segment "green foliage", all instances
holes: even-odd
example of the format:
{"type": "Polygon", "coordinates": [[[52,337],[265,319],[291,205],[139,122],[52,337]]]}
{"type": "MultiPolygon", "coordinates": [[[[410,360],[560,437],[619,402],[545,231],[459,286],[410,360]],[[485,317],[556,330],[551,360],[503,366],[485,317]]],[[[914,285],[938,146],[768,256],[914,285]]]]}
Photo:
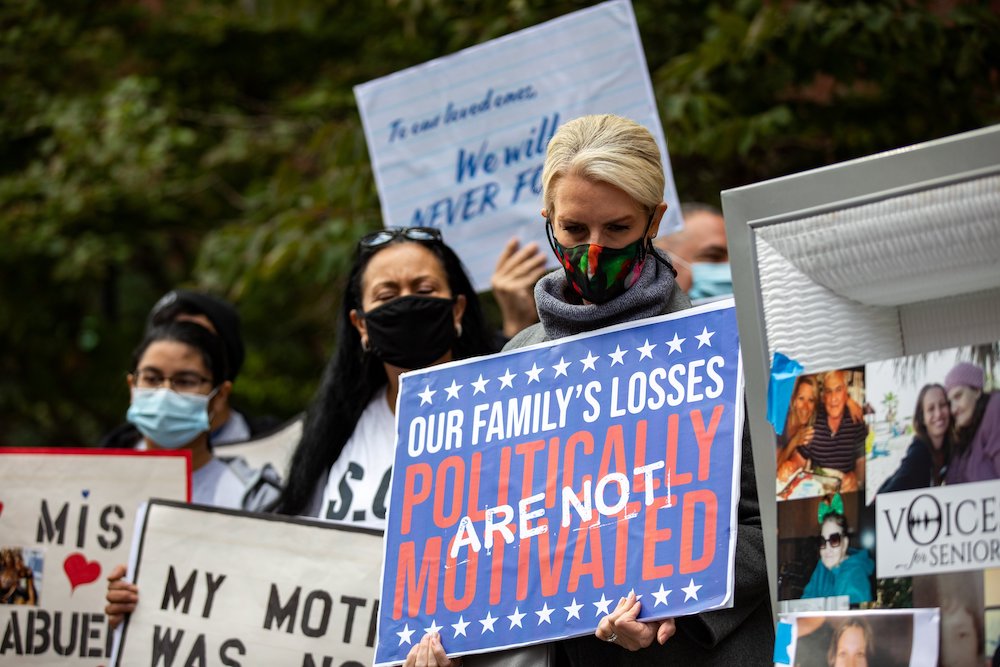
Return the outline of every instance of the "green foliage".
{"type": "MultiPolygon", "coordinates": [[[[243,316],[248,357],[234,396],[251,412],[290,416],[305,406],[333,344],[335,314],[355,238],[380,224],[379,206],[352,86],[581,8],[584,2],[387,0],[359,3],[312,0],[197,0],[158,2],[20,0],[0,7],[0,277],[0,419],[2,444],[88,444],[121,419],[128,399],[124,379],[151,303],[178,284],[211,290],[236,302],[243,316]]],[[[718,202],[719,190],[982,126],[1000,118],[1000,21],[979,3],[882,2],[698,3],[635,0],[635,7],[681,197],[718,202]]]]}

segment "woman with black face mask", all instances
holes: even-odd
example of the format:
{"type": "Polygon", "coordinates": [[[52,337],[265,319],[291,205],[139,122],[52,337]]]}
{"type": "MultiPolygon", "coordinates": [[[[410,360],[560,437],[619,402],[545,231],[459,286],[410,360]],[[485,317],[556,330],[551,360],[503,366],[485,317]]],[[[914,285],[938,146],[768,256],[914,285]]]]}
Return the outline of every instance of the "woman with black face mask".
{"type": "Polygon", "coordinates": [[[404,371],[494,352],[493,337],[486,324],[476,294],[456,254],[442,242],[439,230],[433,228],[386,229],[365,236],[359,243],[339,317],[337,349],[328,364],[320,386],[307,413],[302,438],[291,461],[287,483],[277,509],[279,513],[320,518],[380,529],[385,528],[386,504],[395,440],[394,417],[399,375],[404,371]]]}

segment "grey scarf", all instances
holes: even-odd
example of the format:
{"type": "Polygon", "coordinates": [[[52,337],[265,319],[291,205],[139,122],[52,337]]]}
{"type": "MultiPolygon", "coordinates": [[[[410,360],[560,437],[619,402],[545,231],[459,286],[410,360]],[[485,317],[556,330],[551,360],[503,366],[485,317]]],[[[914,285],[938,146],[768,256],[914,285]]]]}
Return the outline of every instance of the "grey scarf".
{"type": "Polygon", "coordinates": [[[603,304],[584,303],[569,285],[562,269],[547,274],[538,281],[535,288],[535,297],[538,311],[546,340],[553,340],[613,325],[654,316],[689,306],[690,303],[680,290],[675,290],[674,276],[668,268],[648,254],[636,283],[622,294],[603,304]]]}

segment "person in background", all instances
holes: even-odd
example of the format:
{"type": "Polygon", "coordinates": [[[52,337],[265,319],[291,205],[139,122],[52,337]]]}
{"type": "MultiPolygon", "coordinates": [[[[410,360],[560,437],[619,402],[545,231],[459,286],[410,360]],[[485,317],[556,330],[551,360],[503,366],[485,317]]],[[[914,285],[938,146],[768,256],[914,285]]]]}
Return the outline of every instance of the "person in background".
{"type": "Polygon", "coordinates": [[[949,484],[996,479],[1000,477],[1000,392],[984,392],[985,374],[982,368],[972,363],[961,362],[947,373],[944,384],[948,397],[955,430],[954,451],[946,477],[949,484]]]}
{"type": "Polygon", "coordinates": [[[190,322],[178,321],[150,329],[135,352],[132,371],[127,375],[132,399],[125,418],[142,434],[144,449],[155,450],[189,449],[192,457],[192,502],[228,508],[262,511],[273,505],[280,489],[279,477],[270,467],[252,471],[242,459],[216,457],[209,444],[208,435],[213,415],[231,391],[232,383],[227,378],[225,350],[219,338],[200,325],[190,322]]]}
{"type": "Polygon", "coordinates": [[[388,228],[367,235],[359,242],[340,311],[337,348],[330,359],[306,417],[302,438],[293,456],[286,485],[277,508],[278,513],[327,519],[380,529],[385,529],[386,503],[395,443],[394,413],[401,372],[494,352],[494,338],[486,323],[475,291],[456,254],[442,241],[438,228],[388,228]]]}
{"type": "MultiPolygon", "coordinates": [[[[226,508],[260,512],[270,511],[277,501],[281,488],[279,476],[269,465],[259,470],[252,469],[242,458],[216,457],[209,445],[208,436],[212,414],[231,391],[225,351],[221,338],[199,324],[188,321],[175,321],[150,329],[134,353],[133,370],[127,375],[132,398],[126,417],[143,436],[145,450],[171,450],[188,449],[191,453],[192,477],[192,502],[226,508]]],[[[111,627],[115,627],[138,603],[138,589],[125,579],[126,566],[118,565],[110,572],[106,611],[111,627]]]]}
{"type": "MultiPolygon", "coordinates": [[[[687,308],[691,302],[676,285],[672,266],[651,244],[667,206],[662,200],[665,179],[658,146],[647,128],[614,114],[576,118],[560,127],[549,143],[543,171],[543,216],[550,243],[562,269],[545,275],[534,288],[540,322],[517,334],[504,349],[514,349],[687,308]]],[[[731,609],[645,623],[637,620],[641,604],[632,593],[613,613],[601,619],[596,634],[500,653],[466,656],[465,666],[529,664],[606,665],[684,664],[699,665],[771,665],[774,637],[765,567],[761,557],[763,545],[749,437],[744,438],[735,563],[735,606],[731,609]]],[[[449,665],[440,637],[427,633],[411,651],[406,666],[449,665]]]]}
{"type": "Polygon", "coordinates": [[[923,386],[918,394],[913,420],[914,437],[897,469],[877,490],[881,493],[937,486],[943,483],[951,447],[952,418],[945,388],[939,384],[928,384],[923,386]]]}
{"type": "MultiPolygon", "coordinates": [[[[207,293],[181,289],[177,289],[169,292],[159,299],[151,310],[147,319],[147,330],[176,321],[193,323],[201,326],[221,338],[225,349],[228,366],[226,381],[234,383],[242,367],[245,356],[245,349],[241,333],[240,315],[230,303],[207,293]]],[[[229,392],[220,401],[212,419],[209,441],[212,446],[220,446],[242,442],[275,428],[279,424],[276,419],[269,417],[252,417],[231,407],[229,392]]],[[[106,447],[134,447],[141,444],[141,436],[132,424],[125,423],[103,436],[99,445],[106,447]]]]}
{"type": "Polygon", "coordinates": [[[812,575],[802,594],[802,599],[819,598],[847,595],[851,604],[870,601],[873,597],[870,577],[874,571],[874,563],[866,550],[851,548],[846,517],[840,513],[832,511],[824,515],[820,523],[821,532],[817,540],[819,558],[812,575]]]}
{"type": "Polygon", "coordinates": [[[732,295],[733,292],[725,225],[721,210],[711,205],[695,202],[681,203],[681,212],[684,224],[681,230],[655,240],[656,246],[667,253],[677,271],[676,283],[695,303],[708,301],[732,295]]]}

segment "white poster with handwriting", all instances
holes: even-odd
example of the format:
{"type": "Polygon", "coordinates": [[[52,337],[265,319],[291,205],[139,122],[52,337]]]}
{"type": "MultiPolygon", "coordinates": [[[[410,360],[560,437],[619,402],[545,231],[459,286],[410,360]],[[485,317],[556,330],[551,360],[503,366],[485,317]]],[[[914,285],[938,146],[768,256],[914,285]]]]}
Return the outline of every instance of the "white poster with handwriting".
{"type": "Polygon", "coordinates": [[[680,228],[679,206],[667,150],[632,6],[627,0],[612,0],[355,87],[386,226],[428,226],[441,228],[444,236],[470,270],[476,289],[486,289],[502,248],[510,237],[547,246],[541,209],[541,174],[547,143],[561,124],[586,114],[614,113],[634,120],[650,129],[660,146],[667,178],[664,197],[670,207],[659,229],[662,235],[680,228]]]}

